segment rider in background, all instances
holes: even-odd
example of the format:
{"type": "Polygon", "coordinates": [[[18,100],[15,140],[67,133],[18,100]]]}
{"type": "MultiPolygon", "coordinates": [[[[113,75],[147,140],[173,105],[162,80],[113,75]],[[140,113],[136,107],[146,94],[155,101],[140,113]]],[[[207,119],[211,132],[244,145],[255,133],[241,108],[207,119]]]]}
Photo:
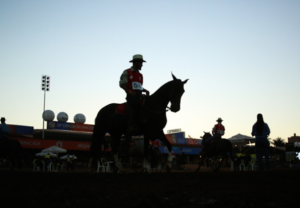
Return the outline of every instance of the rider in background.
{"type": "Polygon", "coordinates": [[[217,119],[219,120],[215,120],[219,123],[217,124],[213,127],[212,132],[213,136],[205,141],[204,144],[204,145],[208,144],[213,140],[219,138],[217,139],[221,139],[222,135],[223,136],[225,132],[225,127],[222,125],[222,121],[224,121],[220,118],[217,119]]]}
{"type": "Polygon", "coordinates": [[[138,129],[138,125],[136,124],[140,108],[142,97],[142,92],[145,92],[148,97],[149,95],[149,91],[144,88],[143,87],[143,75],[139,72],[142,68],[143,64],[143,62],[147,62],[143,59],[143,56],[139,54],[135,54],[130,62],[132,62],[132,67],[128,69],[124,70],[120,78],[119,84],[122,89],[126,92],[127,96],[126,95],[127,104],[126,109],[129,116],[128,126],[127,133],[130,135],[135,133],[138,129]]]}
{"type": "Polygon", "coordinates": [[[150,144],[153,150],[159,150],[159,148],[161,145],[159,141],[158,140],[152,141],[150,139],[150,144]]]}
{"type": "Polygon", "coordinates": [[[6,119],[3,117],[1,117],[0,132],[0,141],[7,139],[8,139],[11,132],[10,127],[5,123],[6,119]]]}

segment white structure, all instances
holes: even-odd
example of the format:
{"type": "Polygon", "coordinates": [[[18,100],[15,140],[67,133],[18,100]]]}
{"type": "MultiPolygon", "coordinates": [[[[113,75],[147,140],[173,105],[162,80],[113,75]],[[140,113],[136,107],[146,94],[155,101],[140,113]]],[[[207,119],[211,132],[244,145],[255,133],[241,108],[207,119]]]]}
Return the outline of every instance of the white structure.
{"type": "Polygon", "coordinates": [[[57,119],[59,122],[67,122],[68,120],[68,114],[64,112],[60,112],[59,114],[58,112],[57,119]]]}
{"type": "Polygon", "coordinates": [[[78,113],[80,114],[76,114],[74,117],[74,121],[75,123],[79,123],[84,124],[86,120],[86,117],[82,114],[78,113]]]}
{"type": "Polygon", "coordinates": [[[45,110],[42,115],[42,118],[46,121],[53,121],[53,120],[55,117],[55,115],[53,111],[51,110],[45,110]]]}

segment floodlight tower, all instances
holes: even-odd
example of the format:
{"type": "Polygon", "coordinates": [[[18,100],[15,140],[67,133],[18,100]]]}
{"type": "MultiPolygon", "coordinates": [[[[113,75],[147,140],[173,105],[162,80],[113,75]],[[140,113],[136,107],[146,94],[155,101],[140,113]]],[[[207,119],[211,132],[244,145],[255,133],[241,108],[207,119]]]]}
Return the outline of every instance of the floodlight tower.
{"type": "MultiPolygon", "coordinates": [[[[44,107],[43,112],[45,112],[45,105],[46,95],[46,91],[49,91],[50,89],[50,76],[46,75],[42,75],[42,89],[44,92],[44,107]]],[[[43,132],[42,137],[44,140],[44,117],[43,120],[43,132]]]]}

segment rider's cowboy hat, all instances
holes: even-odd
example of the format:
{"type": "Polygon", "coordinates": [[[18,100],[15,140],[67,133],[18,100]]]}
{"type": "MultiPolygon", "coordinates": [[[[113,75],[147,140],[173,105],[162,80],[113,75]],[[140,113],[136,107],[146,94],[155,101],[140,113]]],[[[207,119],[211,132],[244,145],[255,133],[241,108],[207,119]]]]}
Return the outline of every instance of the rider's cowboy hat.
{"type": "Polygon", "coordinates": [[[143,61],[143,56],[139,54],[135,54],[137,55],[134,55],[132,60],[129,62],[132,62],[136,60],[142,60],[143,62],[147,62],[144,60],[143,61]]]}
{"type": "Polygon", "coordinates": [[[220,118],[219,118],[215,121],[219,121],[221,122],[224,121],[220,118]]]}

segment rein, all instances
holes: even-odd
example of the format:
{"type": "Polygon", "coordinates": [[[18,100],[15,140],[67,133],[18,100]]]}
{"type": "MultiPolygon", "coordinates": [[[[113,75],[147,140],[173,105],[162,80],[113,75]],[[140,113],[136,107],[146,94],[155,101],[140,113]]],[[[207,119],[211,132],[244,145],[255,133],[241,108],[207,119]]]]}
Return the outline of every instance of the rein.
{"type": "MultiPolygon", "coordinates": [[[[167,112],[169,110],[159,111],[151,110],[151,109],[144,105],[144,106],[141,107],[153,113],[159,114],[167,112]]],[[[169,109],[171,109],[167,106],[166,108],[169,109]]]]}

